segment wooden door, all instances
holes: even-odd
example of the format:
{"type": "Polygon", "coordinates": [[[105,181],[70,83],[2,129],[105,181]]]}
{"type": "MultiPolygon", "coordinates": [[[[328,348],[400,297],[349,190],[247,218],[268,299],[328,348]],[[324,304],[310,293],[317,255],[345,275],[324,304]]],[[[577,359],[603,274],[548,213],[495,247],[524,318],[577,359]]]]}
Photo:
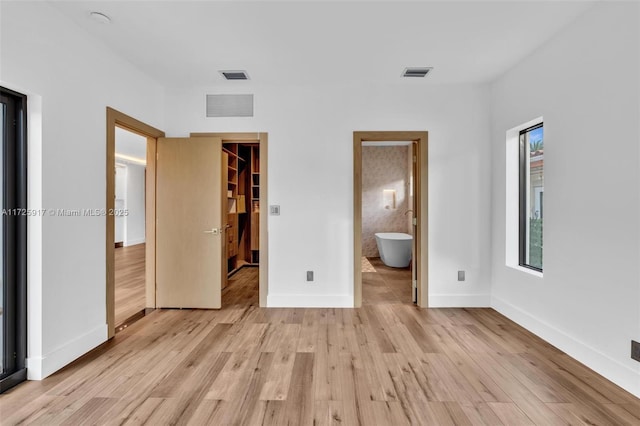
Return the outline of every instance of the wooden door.
{"type": "Polygon", "coordinates": [[[159,138],[157,146],[156,255],[156,286],[157,308],[220,308],[223,249],[222,180],[222,147],[221,138],[159,138]]]}

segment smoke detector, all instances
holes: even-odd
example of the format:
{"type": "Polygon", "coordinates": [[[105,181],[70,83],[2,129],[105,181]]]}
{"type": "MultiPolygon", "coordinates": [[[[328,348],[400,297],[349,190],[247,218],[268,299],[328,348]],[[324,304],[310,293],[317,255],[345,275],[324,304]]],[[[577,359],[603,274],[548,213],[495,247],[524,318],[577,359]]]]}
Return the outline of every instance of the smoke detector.
{"type": "Polygon", "coordinates": [[[103,24],[110,24],[111,22],[111,18],[105,14],[100,12],[95,11],[91,11],[89,15],[89,18],[96,22],[103,24]]]}

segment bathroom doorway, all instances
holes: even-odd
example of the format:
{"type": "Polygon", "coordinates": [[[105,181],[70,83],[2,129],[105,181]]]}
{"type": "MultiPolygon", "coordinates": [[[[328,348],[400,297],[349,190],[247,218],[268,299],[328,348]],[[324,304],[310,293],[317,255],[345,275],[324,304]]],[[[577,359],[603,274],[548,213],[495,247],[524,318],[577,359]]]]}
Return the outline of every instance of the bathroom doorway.
{"type": "Polygon", "coordinates": [[[427,295],[427,251],[426,242],[427,182],[427,132],[354,132],[354,307],[364,304],[389,303],[415,303],[422,307],[428,306],[427,295]]]}
{"type": "Polygon", "coordinates": [[[363,141],[362,146],[362,266],[363,304],[396,303],[416,303],[417,289],[413,286],[415,269],[412,267],[413,253],[414,218],[413,191],[413,141],[379,141],[375,142],[363,141]]]}

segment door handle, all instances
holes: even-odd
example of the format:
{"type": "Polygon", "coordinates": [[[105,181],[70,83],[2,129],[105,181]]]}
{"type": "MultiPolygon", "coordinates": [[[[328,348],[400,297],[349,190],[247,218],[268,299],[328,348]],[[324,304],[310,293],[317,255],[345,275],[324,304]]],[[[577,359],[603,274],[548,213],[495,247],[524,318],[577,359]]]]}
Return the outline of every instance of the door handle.
{"type": "Polygon", "coordinates": [[[208,234],[219,235],[220,231],[218,228],[212,228],[211,230],[207,230],[203,231],[203,233],[208,234]]]}

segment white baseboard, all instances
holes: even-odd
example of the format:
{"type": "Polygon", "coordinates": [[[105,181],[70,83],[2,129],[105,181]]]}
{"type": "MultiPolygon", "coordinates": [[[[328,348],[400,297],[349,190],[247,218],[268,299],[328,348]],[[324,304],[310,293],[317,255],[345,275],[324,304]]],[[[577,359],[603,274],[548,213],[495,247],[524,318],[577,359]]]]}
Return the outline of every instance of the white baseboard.
{"type": "Polygon", "coordinates": [[[438,308],[469,307],[491,307],[491,298],[489,294],[482,294],[478,295],[470,294],[429,294],[428,298],[429,304],[429,308],[438,308]]]}
{"type": "Polygon", "coordinates": [[[41,380],[45,378],[101,344],[107,340],[107,325],[103,324],[96,327],[78,338],[72,340],[43,356],[31,357],[27,358],[27,376],[28,380],[41,380]]]}
{"type": "Polygon", "coordinates": [[[126,247],[140,244],[145,243],[145,238],[143,237],[141,238],[126,240],[122,245],[126,247]]]}
{"type": "Polygon", "coordinates": [[[349,295],[313,295],[303,294],[269,294],[267,297],[267,307],[284,307],[317,308],[352,308],[354,304],[353,296],[349,295]]]}
{"type": "Polygon", "coordinates": [[[526,329],[564,352],[573,358],[629,392],[640,398],[640,371],[629,367],[558,329],[548,323],[517,307],[497,297],[493,297],[491,301],[492,308],[526,329]]]}

